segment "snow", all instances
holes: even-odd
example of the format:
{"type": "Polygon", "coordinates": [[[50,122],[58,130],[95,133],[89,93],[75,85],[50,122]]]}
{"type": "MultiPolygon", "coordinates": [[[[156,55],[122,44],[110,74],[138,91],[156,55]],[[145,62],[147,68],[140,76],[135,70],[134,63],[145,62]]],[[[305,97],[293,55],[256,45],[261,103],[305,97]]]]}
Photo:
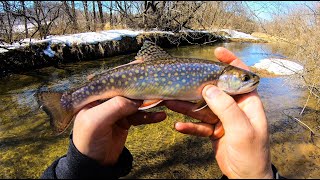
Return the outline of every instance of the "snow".
{"type": "MultiPolygon", "coordinates": [[[[21,33],[25,32],[25,25],[19,24],[21,25],[14,25],[13,28],[13,32],[17,33],[21,33]]],[[[36,27],[31,23],[28,23],[27,25],[27,29],[31,30],[36,27]]]]}
{"type": "Polygon", "coordinates": [[[227,33],[231,36],[228,38],[237,38],[252,39],[260,39],[258,38],[257,38],[249,34],[248,34],[234,30],[228,29],[220,29],[217,31],[222,31],[227,33]]]}
{"type": "Polygon", "coordinates": [[[45,52],[43,53],[50,57],[52,57],[50,58],[54,57],[55,53],[50,47],[50,43],[47,48],[48,49],[46,49],[42,52],[45,52]]]}
{"type": "Polygon", "coordinates": [[[1,48],[0,49],[0,53],[3,53],[9,51],[7,49],[1,48]]]}
{"type": "MultiPolygon", "coordinates": [[[[122,29],[118,30],[112,30],[96,32],[90,32],[73,34],[65,35],[60,35],[52,36],[54,35],[47,36],[46,40],[28,39],[23,39],[18,42],[8,45],[0,45],[0,49],[0,53],[5,52],[1,47],[8,49],[13,49],[22,47],[26,46],[30,44],[41,43],[46,42],[50,44],[64,44],[67,46],[71,46],[74,44],[95,44],[99,42],[114,40],[121,40],[125,36],[131,37],[135,37],[142,33],[160,33],[173,35],[175,33],[168,31],[163,31],[155,30],[149,31],[137,30],[122,29]]],[[[248,34],[233,30],[227,29],[222,29],[219,31],[224,31],[231,35],[231,37],[236,38],[245,38],[258,39],[248,34]]],[[[207,31],[184,30],[183,30],[179,32],[193,32],[210,33],[207,31]]],[[[53,51],[47,48],[45,52],[51,55],[53,51]]]]}
{"type": "Polygon", "coordinates": [[[303,70],[303,66],[299,64],[292,61],[287,60],[283,59],[270,58],[268,59],[263,59],[261,60],[252,67],[254,67],[258,69],[263,69],[276,74],[279,75],[289,75],[297,73],[301,73],[303,70]]]}

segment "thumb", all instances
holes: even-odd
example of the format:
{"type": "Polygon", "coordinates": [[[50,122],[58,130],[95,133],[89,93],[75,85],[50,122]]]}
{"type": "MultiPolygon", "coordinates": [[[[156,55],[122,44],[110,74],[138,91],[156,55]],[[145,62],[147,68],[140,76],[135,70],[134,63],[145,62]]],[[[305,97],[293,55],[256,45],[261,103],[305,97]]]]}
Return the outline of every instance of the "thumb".
{"type": "Polygon", "coordinates": [[[98,121],[102,121],[105,123],[109,124],[113,124],[117,121],[130,115],[138,111],[139,106],[140,108],[141,102],[139,101],[135,101],[119,96],[117,96],[101,104],[90,109],[90,110],[92,114],[98,121]],[[108,119],[107,121],[104,119],[108,119]]]}
{"type": "Polygon", "coordinates": [[[249,126],[251,126],[249,121],[247,117],[243,111],[242,111],[233,98],[221,90],[217,87],[212,85],[208,85],[203,89],[202,94],[209,107],[213,112],[213,113],[217,115],[221,122],[223,126],[226,133],[230,131],[233,133],[239,133],[249,126]]]}

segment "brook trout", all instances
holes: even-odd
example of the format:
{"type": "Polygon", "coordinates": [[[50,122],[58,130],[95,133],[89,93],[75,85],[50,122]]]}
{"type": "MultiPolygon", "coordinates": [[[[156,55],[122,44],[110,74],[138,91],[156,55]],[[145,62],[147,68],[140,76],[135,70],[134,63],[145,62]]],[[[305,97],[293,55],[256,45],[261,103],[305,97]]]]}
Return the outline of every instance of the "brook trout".
{"type": "Polygon", "coordinates": [[[253,91],[258,85],[260,79],[256,74],[221,62],[216,62],[208,60],[188,58],[177,58],[170,55],[155,44],[146,40],[135,58],[136,60],[130,63],[113,68],[108,70],[96,77],[93,77],[89,83],[76,89],[65,92],[41,92],[37,94],[38,101],[50,117],[50,123],[56,133],[62,133],[71,123],[74,115],[87,104],[99,100],[105,100],[117,96],[121,96],[132,99],[146,100],[139,109],[147,109],[155,106],[164,100],[173,100],[198,101],[199,103],[195,106],[194,111],[201,110],[205,105],[201,94],[202,90],[205,86],[210,84],[215,85],[229,94],[232,95],[247,93],[253,91]]]}

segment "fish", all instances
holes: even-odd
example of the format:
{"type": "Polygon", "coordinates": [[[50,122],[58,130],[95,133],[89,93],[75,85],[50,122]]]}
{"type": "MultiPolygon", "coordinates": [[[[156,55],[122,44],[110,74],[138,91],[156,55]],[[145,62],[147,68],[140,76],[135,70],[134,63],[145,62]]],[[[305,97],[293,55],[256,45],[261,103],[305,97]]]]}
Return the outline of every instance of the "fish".
{"type": "Polygon", "coordinates": [[[43,91],[36,94],[38,102],[43,109],[50,117],[50,123],[54,131],[59,134],[65,131],[71,123],[74,117],[83,107],[92,102],[102,100],[107,100],[116,96],[122,96],[131,99],[144,100],[139,110],[143,110],[151,108],[157,105],[164,100],[177,100],[197,102],[192,111],[198,111],[207,106],[202,96],[202,89],[207,85],[215,85],[230,95],[244,94],[252,91],[257,88],[260,80],[259,76],[249,71],[221,62],[209,60],[193,58],[182,58],[174,57],[151,41],[145,41],[136,56],[134,61],[114,68],[109,69],[98,75],[91,76],[89,82],[77,88],[63,92],[59,92],[43,91]]]}

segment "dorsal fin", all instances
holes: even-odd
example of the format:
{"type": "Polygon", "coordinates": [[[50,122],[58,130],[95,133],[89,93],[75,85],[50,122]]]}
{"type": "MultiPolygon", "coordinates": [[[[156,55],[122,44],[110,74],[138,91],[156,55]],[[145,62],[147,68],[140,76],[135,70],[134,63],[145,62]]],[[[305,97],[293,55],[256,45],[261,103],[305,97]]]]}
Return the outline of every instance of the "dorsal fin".
{"type": "Polygon", "coordinates": [[[149,61],[162,59],[166,59],[171,57],[171,55],[169,54],[161,48],[154,43],[150,41],[146,40],[135,58],[135,59],[145,61],[149,61]]]}

